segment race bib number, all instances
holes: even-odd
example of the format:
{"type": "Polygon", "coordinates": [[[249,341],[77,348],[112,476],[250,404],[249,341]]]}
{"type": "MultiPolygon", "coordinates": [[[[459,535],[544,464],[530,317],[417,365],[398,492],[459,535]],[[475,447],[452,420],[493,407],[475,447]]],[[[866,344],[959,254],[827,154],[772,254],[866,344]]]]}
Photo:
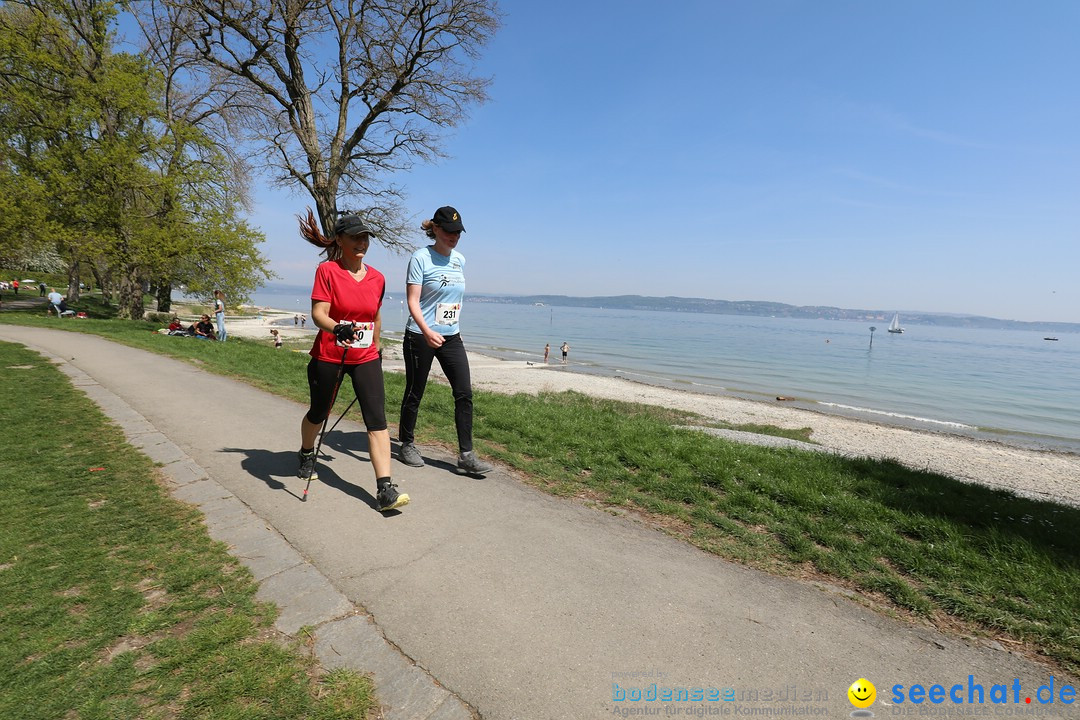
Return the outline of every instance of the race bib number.
{"type": "Polygon", "coordinates": [[[354,332],[352,342],[347,345],[338,340],[334,343],[339,347],[367,348],[372,345],[374,334],[374,322],[357,322],[352,324],[354,332]]]}
{"type": "Polygon", "coordinates": [[[438,303],[436,310],[436,324],[440,325],[449,326],[458,324],[461,307],[461,303],[438,303]]]}

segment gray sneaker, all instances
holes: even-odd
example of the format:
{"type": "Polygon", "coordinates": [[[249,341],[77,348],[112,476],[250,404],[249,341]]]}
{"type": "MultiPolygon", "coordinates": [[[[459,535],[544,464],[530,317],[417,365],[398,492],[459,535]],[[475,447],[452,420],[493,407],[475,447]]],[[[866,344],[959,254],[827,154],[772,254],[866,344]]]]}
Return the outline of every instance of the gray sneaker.
{"type": "Polygon", "coordinates": [[[398,454],[398,460],[404,464],[413,467],[423,467],[425,462],[419,451],[412,442],[401,444],[398,454]]]}
{"type": "Polygon", "coordinates": [[[460,454],[457,461],[457,466],[458,470],[471,474],[484,474],[492,469],[492,465],[481,460],[477,457],[473,451],[469,451],[460,454]]]}

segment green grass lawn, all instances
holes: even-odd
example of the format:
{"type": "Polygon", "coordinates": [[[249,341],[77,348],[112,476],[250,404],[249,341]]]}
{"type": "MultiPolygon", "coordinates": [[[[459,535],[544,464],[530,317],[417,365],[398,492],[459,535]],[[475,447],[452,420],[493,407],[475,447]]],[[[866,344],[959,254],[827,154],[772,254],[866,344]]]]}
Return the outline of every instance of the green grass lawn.
{"type": "Polygon", "coordinates": [[[0,343],[0,407],[4,408],[4,427],[0,439],[0,483],[4,497],[0,512],[0,718],[107,720],[170,718],[300,719],[365,718],[372,703],[370,679],[346,672],[321,673],[304,641],[286,641],[273,631],[274,607],[254,601],[256,587],[249,572],[208,536],[197,511],[172,499],[157,481],[153,464],[125,442],[123,434],[49,362],[16,344],[0,343]]]}
{"type": "MultiPolygon", "coordinates": [[[[1080,533],[1080,509],[1026,499],[888,462],[738,444],[674,426],[697,422],[689,413],[591,398],[572,392],[535,396],[475,393],[475,433],[478,451],[520,471],[526,481],[555,494],[585,498],[612,512],[632,511],[709,552],[777,573],[821,578],[861,592],[868,601],[893,612],[920,616],[944,628],[997,637],[1053,659],[1072,674],[1080,670],[1080,533]]],[[[272,350],[268,344],[238,340],[221,345],[154,335],[145,323],[87,320],[65,322],[65,328],[104,335],[117,341],[185,359],[205,369],[241,379],[265,389],[306,403],[305,354],[272,350]]],[[[450,389],[433,384],[425,397],[417,432],[418,441],[456,447],[450,389]]],[[[386,374],[388,418],[395,419],[405,379],[400,374],[386,374]]],[[[2,321],[48,325],[43,319],[8,313],[2,321]]]]}

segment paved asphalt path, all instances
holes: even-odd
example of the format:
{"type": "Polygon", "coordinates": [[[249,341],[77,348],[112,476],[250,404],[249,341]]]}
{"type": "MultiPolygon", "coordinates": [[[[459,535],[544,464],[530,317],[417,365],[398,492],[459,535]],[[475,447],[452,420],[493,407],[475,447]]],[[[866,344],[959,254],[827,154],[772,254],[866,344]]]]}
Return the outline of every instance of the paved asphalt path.
{"type": "Polygon", "coordinates": [[[346,665],[372,671],[388,717],[517,719],[598,718],[651,709],[664,717],[721,714],[848,716],[853,710],[846,689],[862,677],[877,685],[876,716],[984,709],[967,705],[894,704],[890,687],[962,684],[965,704],[970,674],[987,692],[987,710],[1044,713],[1039,717],[1080,717],[1080,704],[988,706],[991,686],[1020,680],[1026,697],[1051,680],[1051,672],[992,641],[966,641],[887,617],[832,587],[770,576],[716,558],[624,516],[536,491],[499,469],[482,478],[455,475],[452,455],[422,447],[429,464],[418,470],[393,462],[394,478],[413,500],[402,512],[383,516],[374,509],[374,483],[361,426],[346,419],[324,444],[324,459],[307,503],[299,501],[304,485],[294,475],[299,423],[305,407],[183,363],[78,333],[0,325],[0,340],[19,342],[49,355],[126,429],[134,443],[164,465],[175,495],[201,507],[213,535],[226,539],[254,571],[266,594],[284,607],[277,626],[288,632],[315,625],[319,657],[327,667],[346,665]],[[648,692],[668,688],[732,689],[734,701],[634,702],[635,688],[648,692]]]}

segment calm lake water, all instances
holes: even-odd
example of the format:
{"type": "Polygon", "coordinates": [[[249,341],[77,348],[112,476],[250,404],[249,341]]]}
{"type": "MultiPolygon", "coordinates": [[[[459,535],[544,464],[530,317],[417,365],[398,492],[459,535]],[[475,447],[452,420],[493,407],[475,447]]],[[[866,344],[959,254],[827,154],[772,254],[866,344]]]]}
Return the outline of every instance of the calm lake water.
{"type": "MultiPolygon", "coordinates": [[[[775,402],[776,395],[797,398],[792,404],[819,411],[978,437],[991,437],[1015,444],[1080,453],[1080,334],[1062,333],[1056,342],[1043,340],[1044,332],[905,325],[904,335],[886,333],[887,322],[855,322],[503,304],[467,298],[462,314],[463,337],[469,349],[523,362],[542,362],[544,343],[551,343],[551,361],[559,362],[562,341],[570,343],[570,370],[618,376],[637,381],[700,392],[721,393],[775,402]],[[877,326],[870,348],[870,324],[877,326]]],[[[405,324],[404,298],[391,295],[383,307],[384,328],[397,334],[405,324]]],[[[254,303],[305,313],[307,298],[266,293],[253,296],[254,303]]]]}

